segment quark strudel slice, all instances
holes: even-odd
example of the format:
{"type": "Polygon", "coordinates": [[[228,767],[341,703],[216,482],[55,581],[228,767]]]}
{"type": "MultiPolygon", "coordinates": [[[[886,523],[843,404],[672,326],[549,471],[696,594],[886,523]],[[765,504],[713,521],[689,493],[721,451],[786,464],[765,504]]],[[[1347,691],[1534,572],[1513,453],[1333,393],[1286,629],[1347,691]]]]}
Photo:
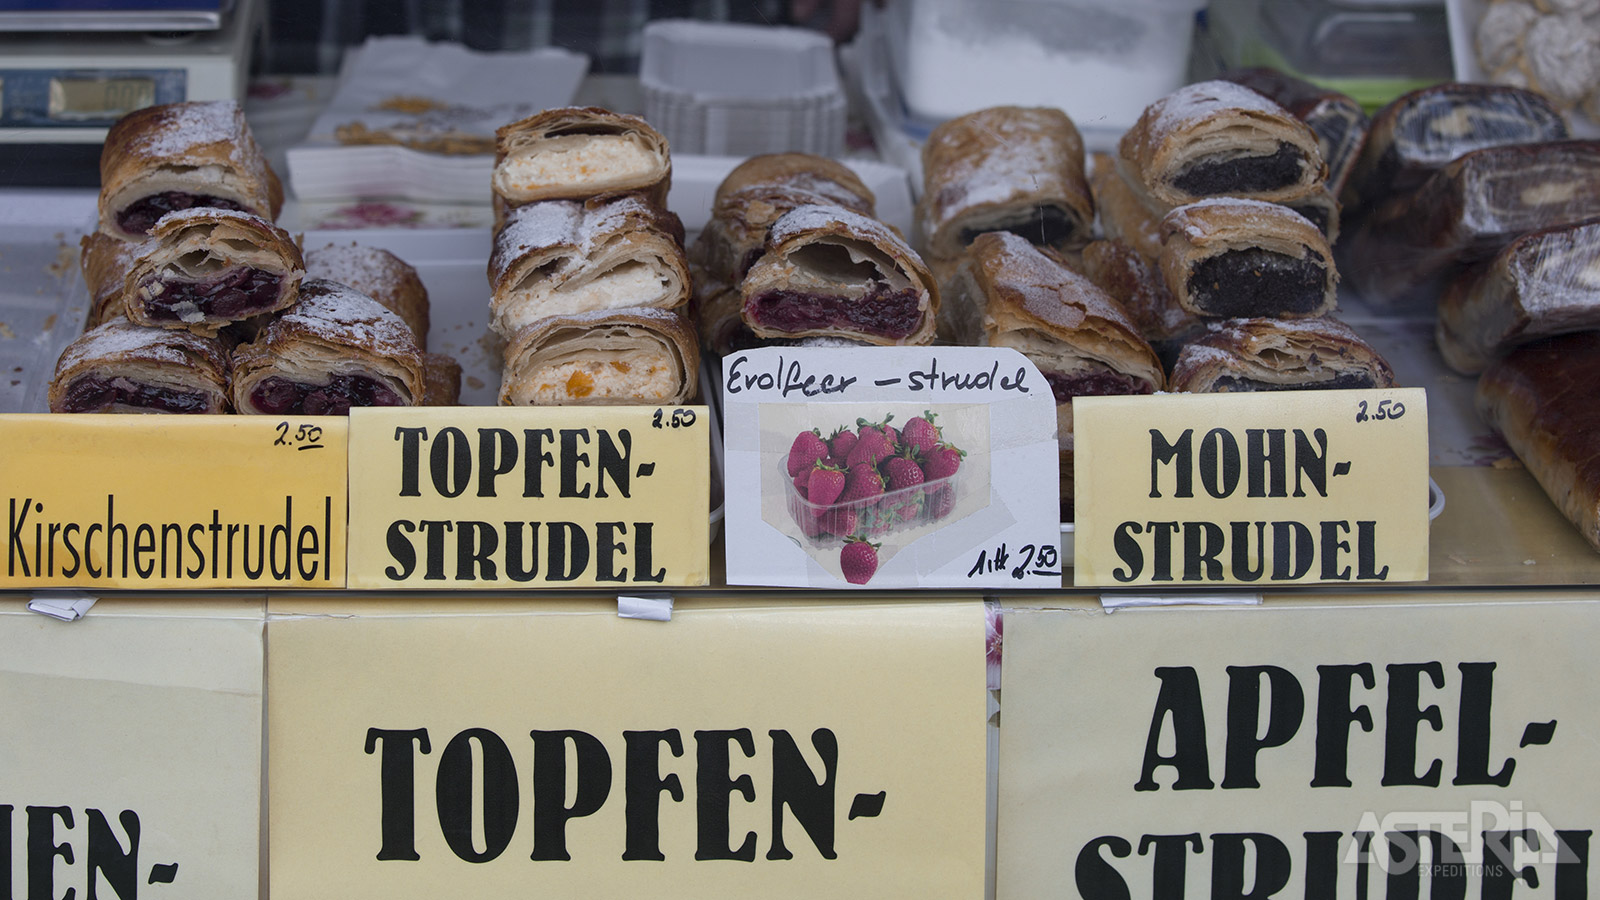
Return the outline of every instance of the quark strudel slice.
{"type": "Polygon", "coordinates": [[[695,332],[676,311],[650,308],[604,310],[543,318],[525,327],[508,343],[498,403],[509,406],[670,404],[688,402],[697,395],[699,356],[695,332]]]}
{"type": "Polygon", "coordinates": [[[547,110],[498,128],[492,186],[498,207],[514,207],[537,201],[555,199],[581,200],[601,195],[639,192],[664,209],[671,174],[670,153],[666,139],[642,118],[593,107],[566,107],[547,110]]]}

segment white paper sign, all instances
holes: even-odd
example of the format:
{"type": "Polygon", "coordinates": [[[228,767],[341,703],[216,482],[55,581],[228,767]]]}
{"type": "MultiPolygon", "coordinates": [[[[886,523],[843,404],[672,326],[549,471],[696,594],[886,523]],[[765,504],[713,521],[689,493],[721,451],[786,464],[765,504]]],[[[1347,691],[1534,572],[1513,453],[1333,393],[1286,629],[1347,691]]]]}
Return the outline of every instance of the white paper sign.
{"type": "Polygon", "coordinates": [[[730,584],[848,588],[961,587],[1060,587],[1061,572],[1055,403],[1049,387],[1032,363],[1014,350],[998,348],[761,348],[724,359],[727,514],[727,576],[730,584]]]}

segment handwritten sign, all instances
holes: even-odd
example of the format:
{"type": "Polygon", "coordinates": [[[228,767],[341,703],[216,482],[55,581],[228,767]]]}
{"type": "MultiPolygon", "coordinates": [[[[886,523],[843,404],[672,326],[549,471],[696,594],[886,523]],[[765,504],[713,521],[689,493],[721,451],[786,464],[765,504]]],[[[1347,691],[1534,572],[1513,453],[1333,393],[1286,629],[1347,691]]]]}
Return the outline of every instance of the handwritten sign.
{"type": "Polygon", "coordinates": [[[1049,386],[1028,359],[1010,348],[763,348],[724,359],[728,497],[727,568],[729,583],[841,588],[930,587],[1059,587],[1061,572],[1055,403],[1049,386]]]}
{"type": "Polygon", "coordinates": [[[1264,584],[1331,582],[1373,584],[1428,579],[1427,395],[1420,389],[1163,395],[1137,398],[1092,397],[1075,400],[1077,509],[1074,580],[1078,586],[1264,584]]]}
{"type": "Polygon", "coordinates": [[[14,594],[0,600],[0,895],[2,898],[110,897],[173,900],[254,895],[260,868],[260,782],[263,698],[263,604],[143,596],[136,600],[101,599],[87,618],[69,625],[26,610],[24,602],[14,594]]]}
{"type": "Polygon", "coordinates": [[[1255,607],[1088,610],[1010,608],[1005,611],[1005,711],[1000,737],[998,879],[1000,900],[1052,896],[1226,898],[1593,896],[1600,883],[1591,837],[1600,823],[1600,794],[1594,791],[1589,737],[1599,728],[1600,691],[1587,663],[1600,632],[1600,600],[1549,602],[1526,595],[1413,604],[1394,600],[1352,608],[1350,598],[1255,607]]]}
{"type": "Polygon", "coordinates": [[[199,588],[337,588],[343,586],[347,424],[343,418],[306,418],[89,415],[10,415],[0,425],[0,477],[6,504],[5,555],[0,587],[199,588]]]}
{"type": "Polygon", "coordinates": [[[351,587],[433,589],[565,586],[669,586],[706,584],[709,578],[709,425],[706,407],[644,408],[637,407],[512,409],[451,407],[408,410],[354,410],[351,419],[351,587]]]}
{"type": "Polygon", "coordinates": [[[513,897],[654,897],[981,896],[984,888],[985,764],[983,609],[975,598],[887,605],[783,605],[758,597],[679,598],[669,623],[621,618],[611,603],[542,596],[536,605],[464,598],[461,616],[389,604],[310,603],[289,597],[270,623],[268,689],[275,703],[268,749],[274,898],[513,897]]]}

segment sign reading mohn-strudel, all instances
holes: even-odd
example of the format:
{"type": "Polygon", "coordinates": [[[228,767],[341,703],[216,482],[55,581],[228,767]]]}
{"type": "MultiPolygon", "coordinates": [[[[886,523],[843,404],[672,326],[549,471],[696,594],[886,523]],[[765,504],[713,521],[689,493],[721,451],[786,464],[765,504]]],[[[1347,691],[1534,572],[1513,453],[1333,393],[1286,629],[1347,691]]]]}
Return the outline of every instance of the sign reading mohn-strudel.
{"type": "Polygon", "coordinates": [[[1075,409],[1077,502],[1075,578],[1077,585],[1128,586],[1404,582],[1428,579],[1427,397],[1420,388],[1259,393],[1179,394],[1138,397],[1079,398],[1075,409]]]}
{"type": "Polygon", "coordinates": [[[0,478],[6,514],[0,588],[96,587],[113,589],[294,587],[327,589],[345,586],[346,420],[335,417],[182,417],[12,415],[0,425],[0,478]]]}

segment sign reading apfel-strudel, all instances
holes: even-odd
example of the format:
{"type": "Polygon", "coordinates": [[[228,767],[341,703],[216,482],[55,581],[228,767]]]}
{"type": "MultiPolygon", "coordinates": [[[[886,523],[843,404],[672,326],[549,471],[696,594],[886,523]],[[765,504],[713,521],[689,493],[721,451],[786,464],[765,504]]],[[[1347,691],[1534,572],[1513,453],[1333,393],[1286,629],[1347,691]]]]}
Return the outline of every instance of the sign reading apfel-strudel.
{"type": "Polygon", "coordinates": [[[0,566],[0,588],[98,587],[111,589],[343,587],[345,566],[346,420],[334,417],[215,417],[92,415],[11,415],[0,422],[0,482],[5,498],[4,562],[0,566]]]}
{"type": "Polygon", "coordinates": [[[700,585],[709,581],[710,480],[709,419],[707,407],[598,407],[375,409],[351,410],[349,587],[436,589],[700,585]]]}
{"type": "Polygon", "coordinates": [[[1074,581],[1081,586],[1184,586],[1224,584],[1363,583],[1423,581],[1428,577],[1428,474],[1426,394],[1421,388],[1258,393],[1176,394],[1134,398],[1080,398],[1076,404],[1076,480],[1078,487],[1074,581]]]}

